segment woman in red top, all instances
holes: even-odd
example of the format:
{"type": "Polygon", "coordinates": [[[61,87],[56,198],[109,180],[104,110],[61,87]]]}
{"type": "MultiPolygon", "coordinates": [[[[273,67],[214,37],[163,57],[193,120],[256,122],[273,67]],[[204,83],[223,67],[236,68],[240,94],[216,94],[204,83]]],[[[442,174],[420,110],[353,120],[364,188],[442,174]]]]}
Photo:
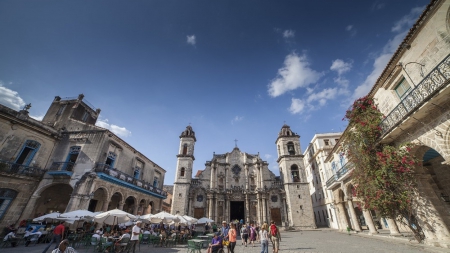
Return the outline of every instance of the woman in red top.
{"type": "Polygon", "coordinates": [[[233,253],[234,253],[234,249],[236,245],[236,235],[237,237],[236,225],[233,223],[231,223],[231,227],[229,231],[228,232],[228,236],[227,236],[229,240],[230,244],[229,243],[230,252],[233,253]]]}

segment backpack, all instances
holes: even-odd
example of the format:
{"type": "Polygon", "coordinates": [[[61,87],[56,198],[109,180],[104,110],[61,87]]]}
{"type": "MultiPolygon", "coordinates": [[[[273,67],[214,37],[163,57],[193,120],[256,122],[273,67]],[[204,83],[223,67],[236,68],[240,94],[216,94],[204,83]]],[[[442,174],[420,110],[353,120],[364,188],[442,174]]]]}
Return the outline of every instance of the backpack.
{"type": "Polygon", "coordinates": [[[278,231],[276,226],[275,225],[271,225],[271,230],[270,228],[271,233],[271,237],[272,236],[276,237],[278,235],[278,231]]]}

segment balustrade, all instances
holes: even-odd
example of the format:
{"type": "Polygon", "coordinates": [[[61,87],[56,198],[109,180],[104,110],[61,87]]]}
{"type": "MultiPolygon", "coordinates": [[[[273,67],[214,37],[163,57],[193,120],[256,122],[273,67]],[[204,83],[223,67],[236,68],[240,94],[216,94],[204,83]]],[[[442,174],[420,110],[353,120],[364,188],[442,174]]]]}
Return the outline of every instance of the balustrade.
{"type": "Polygon", "coordinates": [[[46,171],[38,167],[28,166],[20,164],[18,164],[6,161],[0,160],[0,172],[4,172],[14,174],[27,176],[34,177],[41,177],[45,172],[46,171]]]}

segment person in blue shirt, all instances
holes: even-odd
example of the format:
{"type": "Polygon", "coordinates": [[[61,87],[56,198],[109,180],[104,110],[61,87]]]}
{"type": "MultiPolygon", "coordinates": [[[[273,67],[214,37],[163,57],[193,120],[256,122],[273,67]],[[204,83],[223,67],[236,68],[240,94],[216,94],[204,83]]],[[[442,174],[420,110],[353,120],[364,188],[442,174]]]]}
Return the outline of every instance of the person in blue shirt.
{"type": "Polygon", "coordinates": [[[218,233],[215,233],[213,238],[208,248],[207,253],[216,253],[221,247],[222,249],[222,241],[220,237],[219,238],[218,233]]]}
{"type": "Polygon", "coordinates": [[[222,223],[222,227],[220,231],[220,235],[222,239],[223,238],[228,235],[229,228],[228,227],[226,221],[223,221],[222,223]]]}

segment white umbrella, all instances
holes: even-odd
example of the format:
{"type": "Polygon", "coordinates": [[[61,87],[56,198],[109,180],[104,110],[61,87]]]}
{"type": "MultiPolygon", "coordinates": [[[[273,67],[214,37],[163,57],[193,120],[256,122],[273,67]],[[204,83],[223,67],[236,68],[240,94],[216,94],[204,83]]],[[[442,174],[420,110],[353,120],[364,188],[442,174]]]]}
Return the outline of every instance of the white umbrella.
{"type": "Polygon", "coordinates": [[[168,224],[172,222],[172,221],[177,222],[180,220],[175,216],[168,213],[164,211],[161,212],[153,215],[152,215],[150,219],[151,223],[157,223],[162,222],[166,224],[168,224]]]}
{"type": "Polygon", "coordinates": [[[104,223],[110,225],[112,225],[120,223],[124,223],[130,220],[130,219],[134,219],[137,217],[133,215],[121,210],[117,209],[114,209],[109,211],[99,214],[94,217],[94,221],[100,223],[104,223]]]}
{"type": "Polygon", "coordinates": [[[199,224],[203,224],[211,222],[213,222],[215,221],[208,218],[204,217],[202,218],[201,218],[196,222],[199,224]]]}
{"type": "Polygon", "coordinates": [[[191,225],[192,223],[182,216],[177,214],[177,215],[174,216],[177,218],[178,218],[178,222],[175,222],[182,225],[191,225]]]}
{"type": "Polygon", "coordinates": [[[143,215],[139,217],[138,216],[138,220],[142,220],[142,221],[147,223],[151,223],[151,217],[154,215],[150,214],[147,214],[143,215]]]}
{"type": "Polygon", "coordinates": [[[32,220],[35,222],[51,221],[54,220],[60,216],[60,213],[56,212],[55,212],[48,214],[38,217],[32,220]]]}
{"type": "Polygon", "coordinates": [[[61,214],[60,217],[61,218],[65,218],[82,219],[91,219],[97,215],[97,214],[94,213],[87,210],[77,210],[73,211],[61,214]]]}
{"type": "Polygon", "coordinates": [[[118,224],[120,228],[121,227],[126,227],[134,225],[134,222],[130,220],[128,221],[127,222],[118,224]]]}
{"type": "Polygon", "coordinates": [[[184,218],[188,221],[192,223],[190,224],[196,224],[198,221],[199,220],[195,218],[187,215],[183,215],[183,219],[184,218]]]}

